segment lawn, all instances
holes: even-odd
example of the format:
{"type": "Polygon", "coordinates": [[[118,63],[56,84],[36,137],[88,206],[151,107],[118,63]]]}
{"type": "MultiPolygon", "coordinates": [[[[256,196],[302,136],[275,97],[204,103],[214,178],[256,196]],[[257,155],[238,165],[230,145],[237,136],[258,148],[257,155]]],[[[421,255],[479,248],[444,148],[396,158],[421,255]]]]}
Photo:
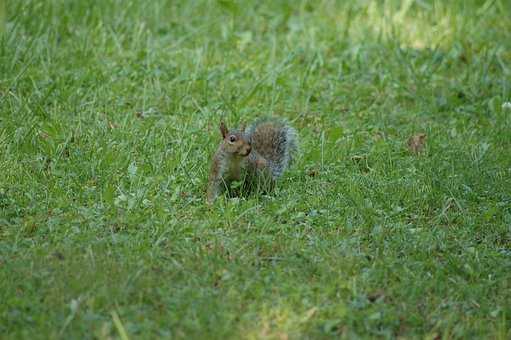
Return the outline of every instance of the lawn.
{"type": "Polygon", "coordinates": [[[1,0],[0,8],[0,91],[0,339],[174,338],[181,339],[421,338],[432,339],[472,338],[511,339],[511,3],[505,0],[305,1],[229,1],[1,0]],[[301,155],[271,194],[220,198],[211,209],[205,203],[205,192],[211,157],[221,138],[217,125],[222,118],[231,126],[263,116],[286,117],[297,130],[301,141],[301,155]],[[409,147],[408,139],[422,133],[427,135],[420,151],[409,147]]]}

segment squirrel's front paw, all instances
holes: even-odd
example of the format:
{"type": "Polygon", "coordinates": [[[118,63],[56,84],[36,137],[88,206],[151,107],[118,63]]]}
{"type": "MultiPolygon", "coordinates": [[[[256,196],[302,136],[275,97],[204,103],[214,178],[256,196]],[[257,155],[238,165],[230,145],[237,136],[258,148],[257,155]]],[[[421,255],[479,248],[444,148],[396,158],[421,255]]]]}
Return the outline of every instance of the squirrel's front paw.
{"type": "Polygon", "coordinates": [[[261,158],[257,159],[255,163],[257,168],[258,169],[262,169],[266,168],[267,164],[267,162],[264,158],[261,158]]]}

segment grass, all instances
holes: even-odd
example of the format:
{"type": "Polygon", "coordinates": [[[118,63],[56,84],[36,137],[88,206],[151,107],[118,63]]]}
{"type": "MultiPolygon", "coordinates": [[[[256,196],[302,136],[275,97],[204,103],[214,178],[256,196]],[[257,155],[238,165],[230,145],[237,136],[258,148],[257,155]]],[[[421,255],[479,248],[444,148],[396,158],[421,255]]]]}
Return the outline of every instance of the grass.
{"type": "Polygon", "coordinates": [[[507,1],[243,1],[23,1],[5,2],[5,30],[0,39],[0,332],[2,338],[267,338],[396,337],[438,339],[459,338],[511,338],[511,112],[503,103],[511,101],[511,7],[507,1]],[[209,162],[220,137],[217,126],[222,116],[231,125],[266,115],[287,117],[300,132],[302,155],[271,195],[220,199],[211,210],[204,203],[209,162]],[[409,152],[406,141],[417,132],[428,135],[424,150],[417,155],[409,152]]]}

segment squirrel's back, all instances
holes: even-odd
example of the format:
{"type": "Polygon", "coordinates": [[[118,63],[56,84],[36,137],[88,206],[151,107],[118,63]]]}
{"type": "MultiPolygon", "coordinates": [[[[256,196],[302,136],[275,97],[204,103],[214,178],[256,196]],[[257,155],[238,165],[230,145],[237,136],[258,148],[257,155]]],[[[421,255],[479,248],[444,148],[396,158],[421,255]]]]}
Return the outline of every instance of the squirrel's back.
{"type": "Polygon", "coordinates": [[[271,119],[263,119],[255,122],[247,129],[246,133],[254,150],[268,162],[268,167],[274,179],[280,177],[285,170],[293,161],[298,150],[298,143],[296,130],[283,120],[271,119]]]}

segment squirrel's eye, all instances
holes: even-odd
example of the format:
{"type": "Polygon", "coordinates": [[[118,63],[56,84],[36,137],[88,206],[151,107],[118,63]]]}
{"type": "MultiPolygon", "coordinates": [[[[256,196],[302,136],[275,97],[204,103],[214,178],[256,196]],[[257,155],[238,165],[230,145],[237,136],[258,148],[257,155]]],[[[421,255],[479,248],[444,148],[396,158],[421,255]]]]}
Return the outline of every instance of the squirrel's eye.
{"type": "Polygon", "coordinates": [[[236,137],[234,136],[230,136],[229,139],[230,142],[235,142],[236,141],[236,137]]]}

